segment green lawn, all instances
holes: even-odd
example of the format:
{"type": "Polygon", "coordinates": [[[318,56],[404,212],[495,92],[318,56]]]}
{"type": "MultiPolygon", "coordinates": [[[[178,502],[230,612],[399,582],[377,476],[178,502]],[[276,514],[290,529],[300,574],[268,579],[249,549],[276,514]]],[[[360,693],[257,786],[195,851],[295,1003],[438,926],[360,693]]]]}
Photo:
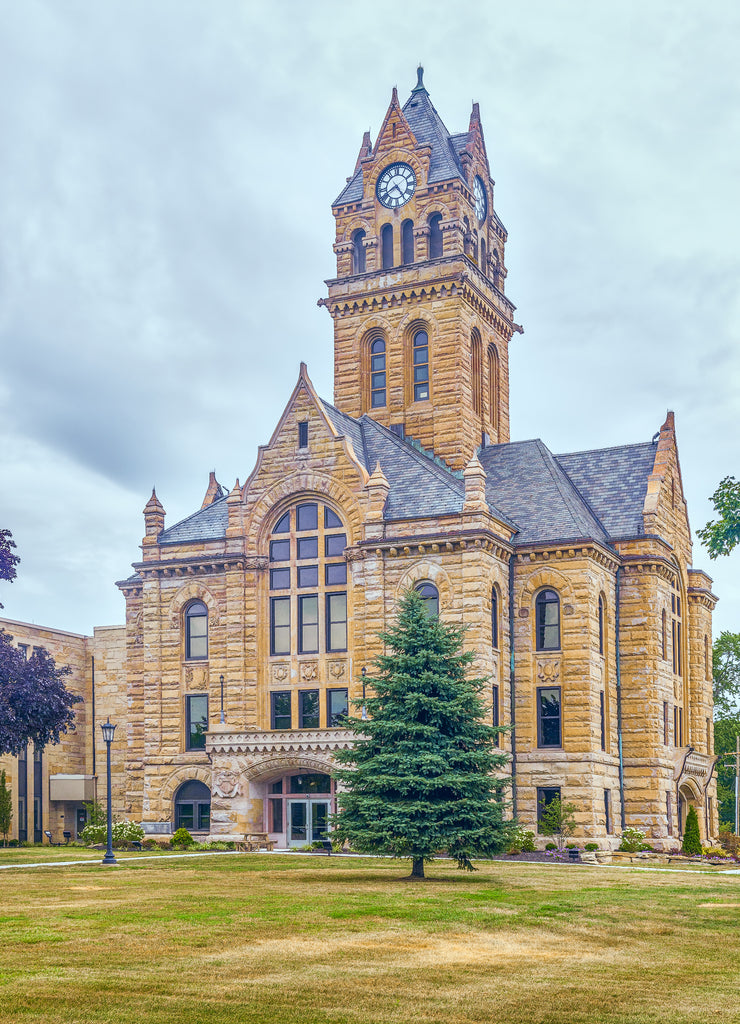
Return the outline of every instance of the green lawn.
{"type": "MultiPolygon", "coordinates": [[[[254,855],[171,858],[143,854],[112,869],[93,864],[0,871],[0,1020],[49,1024],[255,1022],[408,1024],[412,1022],[569,1022],[696,1022],[714,1019],[737,1020],[740,1003],[740,876],[711,873],[636,872],[628,869],[483,863],[474,875],[459,873],[446,861],[430,865],[427,882],[404,882],[407,864],[384,860],[254,855]]],[[[29,862],[59,857],[86,859],[85,850],[0,851],[0,866],[15,856],[29,862]]]]}

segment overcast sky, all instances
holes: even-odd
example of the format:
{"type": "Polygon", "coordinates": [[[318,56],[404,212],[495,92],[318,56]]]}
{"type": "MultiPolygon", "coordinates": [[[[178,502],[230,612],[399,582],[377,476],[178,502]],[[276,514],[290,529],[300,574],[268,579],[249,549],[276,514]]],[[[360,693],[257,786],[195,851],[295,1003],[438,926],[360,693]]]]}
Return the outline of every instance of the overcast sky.
{"type": "MultiPolygon", "coordinates": [[[[212,468],[226,487],[247,476],[282,411],[304,359],[320,395],[332,397],[332,323],[316,302],[335,270],[331,203],[352,171],[364,129],[377,133],[395,84],[404,103],[423,62],[427,89],[450,131],[467,130],[471,101],[479,100],[499,213],[509,231],[507,292],[526,331],[511,342],[512,439],[541,437],[555,453],[650,440],[670,408],[675,410],[683,479],[695,530],[712,514],[707,499],[723,476],[740,473],[740,216],[740,8],[727,2],[546,0],[516,4],[378,0],[374,3],[231,0],[0,0],[0,526],[12,529],[22,561],[14,584],[0,584],[4,615],[79,632],[124,620],[124,603],[113,582],[130,574],[143,532],[142,510],[155,483],[170,525],[199,508],[212,468]]],[[[714,627],[740,630],[740,552],[713,564],[696,541],[693,563],[710,571],[720,598],[714,627]]]]}

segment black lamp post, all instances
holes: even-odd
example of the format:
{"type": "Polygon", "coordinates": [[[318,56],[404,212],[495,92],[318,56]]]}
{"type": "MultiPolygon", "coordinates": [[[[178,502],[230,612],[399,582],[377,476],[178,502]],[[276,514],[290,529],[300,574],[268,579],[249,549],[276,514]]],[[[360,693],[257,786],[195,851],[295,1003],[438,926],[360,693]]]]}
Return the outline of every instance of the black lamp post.
{"type": "Polygon", "coordinates": [[[361,712],[361,717],[364,721],[368,718],[365,704],[366,698],[366,678],[367,670],[364,665],[361,671],[362,678],[362,682],[363,704],[361,712]]]}
{"type": "Polygon", "coordinates": [[[113,741],[116,724],[111,724],[108,717],[107,723],[101,723],[101,727],[107,748],[107,850],[102,862],[105,865],[118,865],[114,856],[112,846],[112,796],[111,773],[111,745],[113,741]]]}

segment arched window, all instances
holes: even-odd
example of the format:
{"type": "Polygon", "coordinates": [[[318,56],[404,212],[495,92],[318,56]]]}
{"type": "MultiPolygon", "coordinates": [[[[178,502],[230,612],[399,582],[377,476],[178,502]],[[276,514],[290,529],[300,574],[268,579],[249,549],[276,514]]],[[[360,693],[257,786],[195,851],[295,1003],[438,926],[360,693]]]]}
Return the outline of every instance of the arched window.
{"type": "Polygon", "coordinates": [[[431,582],[425,581],[417,584],[414,589],[420,596],[424,605],[427,615],[432,618],[438,618],[439,614],[439,594],[437,589],[431,582]]]}
{"type": "Polygon", "coordinates": [[[481,340],[478,332],[474,329],[471,339],[471,384],[473,409],[476,414],[480,415],[481,411],[482,397],[482,371],[481,340]]]}
{"type": "Polygon", "coordinates": [[[430,378],[429,369],[429,343],[427,331],[422,329],[415,332],[413,339],[413,373],[414,401],[428,400],[430,396],[429,382],[430,378]]]}
{"type": "Polygon", "coordinates": [[[604,653],[604,604],[603,597],[599,594],[598,605],[598,634],[599,652],[602,656],[604,653]]]}
{"type": "Polygon", "coordinates": [[[491,594],[491,625],[492,647],[497,650],[499,646],[499,596],[497,587],[493,586],[491,594]]]}
{"type": "Polygon", "coordinates": [[[500,259],[498,250],[494,249],[492,256],[492,272],[493,282],[496,287],[500,289],[500,259]]]}
{"type": "Polygon", "coordinates": [[[464,254],[470,256],[472,249],[472,238],[470,230],[470,224],[468,218],[464,216],[463,221],[463,250],[464,254]]]}
{"type": "Polygon", "coordinates": [[[556,650],[560,648],[560,600],[556,591],[549,589],[544,589],[537,596],[535,605],[536,611],[536,650],[556,650]]]}
{"type": "Polygon", "coordinates": [[[353,274],[361,274],[366,272],[366,252],[364,242],[366,235],[364,230],[360,229],[355,231],[352,237],[352,242],[353,246],[352,253],[352,258],[353,274]]]}
{"type": "Polygon", "coordinates": [[[385,224],[381,230],[381,251],[382,269],[388,269],[393,267],[393,230],[391,224],[385,224]]]}
{"type": "Polygon", "coordinates": [[[191,660],[208,658],[208,611],[206,605],[201,601],[193,601],[188,606],[185,612],[185,636],[186,658],[191,660]]]}
{"type": "Polygon", "coordinates": [[[210,791],[205,784],[197,780],[189,780],[179,787],[176,794],[174,803],[176,828],[185,828],[189,831],[210,831],[210,808],[211,796],[210,791]]]}
{"type": "Polygon", "coordinates": [[[478,263],[478,236],[475,230],[472,234],[471,247],[471,257],[475,263],[478,263]]]}
{"type": "Polygon", "coordinates": [[[486,246],[485,241],[481,238],[480,245],[480,267],[484,274],[487,274],[486,253],[486,246]]]}
{"type": "Polygon", "coordinates": [[[499,360],[497,351],[494,345],[489,345],[487,353],[488,365],[489,417],[491,425],[494,429],[498,429],[499,419],[498,401],[499,391],[499,360]]]}
{"type": "Polygon", "coordinates": [[[371,408],[378,408],[386,405],[386,348],[385,341],[381,338],[377,338],[370,344],[371,396],[371,408]]]}
{"type": "Polygon", "coordinates": [[[414,243],[413,222],[410,220],[405,220],[402,224],[401,232],[402,236],[402,262],[406,264],[414,263],[414,243]]]}
{"type": "Polygon", "coordinates": [[[431,215],[428,221],[429,229],[429,258],[434,259],[443,256],[443,235],[441,227],[442,215],[437,213],[431,215]]]}

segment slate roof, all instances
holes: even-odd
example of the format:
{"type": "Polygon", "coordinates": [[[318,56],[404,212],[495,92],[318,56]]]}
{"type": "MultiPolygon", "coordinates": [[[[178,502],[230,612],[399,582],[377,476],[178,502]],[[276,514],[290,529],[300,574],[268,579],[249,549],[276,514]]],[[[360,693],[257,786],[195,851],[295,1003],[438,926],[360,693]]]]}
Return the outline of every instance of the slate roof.
{"type": "MultiPolygon", "coordinates": [[[[612,538],[643,534],[642,512],[648,480],[654,464],[655,444],[648,443],[554,456],[540,439],[489,446],[479,450],[478,457],[486,473],[487,500],[493,514],[514,530],[513,545],[592,539],[607,546],[612,538]]],[[[338,433],[350,438],[355,454],[370,475],[379,462],[391,488],[384,516],[387,521],[460,514],[464,499],[464,482],[460,475],[437,461],[408,439],[401,438],[366,415],[356,419],[343,413],[327,402],[321,403],[338,433]]],[[[161,545],[225,538],[228,516],[225,496],[159,534],[161,545]]]]}
{"type": "Polygon", "coordinates": [[[642,512],[647,488],[647,479],[653,469],[656,447],[652,442],[555,456],[559,464],[590,505],[611,537],[632,536],[643,534],[642,512]]]}
{"type": "MultiPolygon", "coordinates": [[[[459,153],[468,141],[468,132],[451,136],[434,106],[425,88],[416,88],[402,108],[405,116],[419,144],[431,146],[429,183],[448,180],[456,176],[465,181],[460,162],[459,153]]],[[[334,205],[359,201],[363,196],[363,173],[360,167],[334,202],[334,205]]]]}

